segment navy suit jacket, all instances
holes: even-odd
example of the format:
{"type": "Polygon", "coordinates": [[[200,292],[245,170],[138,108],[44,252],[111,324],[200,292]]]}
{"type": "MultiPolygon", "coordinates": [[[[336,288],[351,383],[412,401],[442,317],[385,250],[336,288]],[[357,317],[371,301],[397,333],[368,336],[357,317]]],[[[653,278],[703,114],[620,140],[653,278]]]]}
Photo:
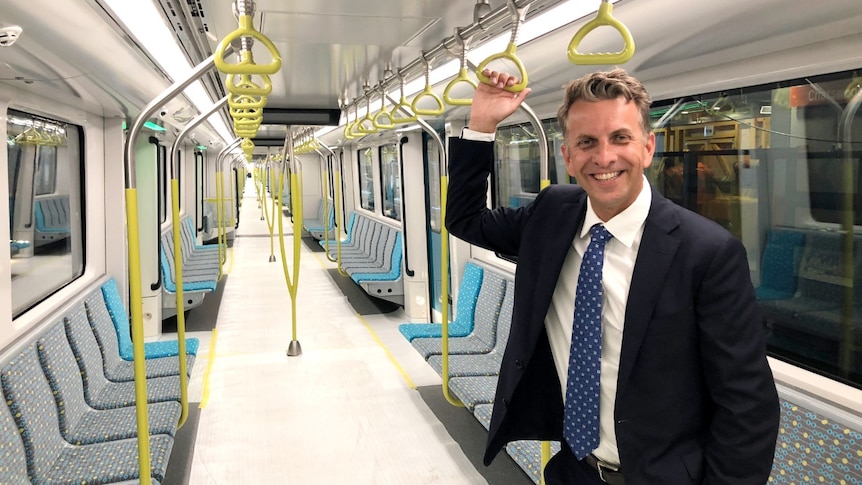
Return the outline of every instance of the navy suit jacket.
{"type": "MultiPolygon", "coordinates": [[[[765,484],[770,473],[777,435],[779,410],[775,384],[765,355],[765,332],[751,283],[744,245],[720,226],[671,202],[654,190],[632,278],[626,309],[614,415],[621,467],[628,485],[731,484],[765,484]]],[[[487,465],[507,442],[521,439],[562,440],[563,401],[544,323],[561,267],[586,212],[586,193],[576,185],[555,185],[544,190],[525,208],[488,210],[486,202],[488,177],[493,160],[493,143],[454,139],[450,139],[450,172],[446,224],[452,234],[472,244],[517,257],[513,322],[500,372],[485,457],[487,465]]]]}

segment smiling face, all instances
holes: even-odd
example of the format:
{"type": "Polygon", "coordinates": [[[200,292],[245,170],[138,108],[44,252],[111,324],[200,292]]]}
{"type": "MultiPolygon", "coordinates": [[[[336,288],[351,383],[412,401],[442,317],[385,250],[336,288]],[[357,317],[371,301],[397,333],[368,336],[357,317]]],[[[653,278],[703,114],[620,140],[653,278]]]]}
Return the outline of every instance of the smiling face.
{"type": "Polygon", "coordinates": [[[623,97],[594,101],[577,100],[572,104],[566,117],[565,142],[562,147],[562,154],[567,166],[567,171],[586,191],[599,218],[606,221],[623,211],[634,202],[642,189],[644,169],[650,165],[655,147],[655,134],[645,133],[642,123],[642,116],[636,104],[623,97]]]}

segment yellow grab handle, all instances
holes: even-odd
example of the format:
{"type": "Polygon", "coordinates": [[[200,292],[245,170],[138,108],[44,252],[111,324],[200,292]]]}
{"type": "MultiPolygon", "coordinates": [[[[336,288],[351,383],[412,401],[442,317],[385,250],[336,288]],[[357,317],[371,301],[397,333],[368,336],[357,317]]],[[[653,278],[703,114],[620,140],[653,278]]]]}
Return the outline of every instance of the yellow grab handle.
{"type": "Polygon", "coordinates": [[[418,115],[413,111],[412,107],[403,96],[400,99],[399,103],[394,106],[391,112],[392,120],[394,124],[412,122],[418,120],[418,115]],[[398,114],[403,107],[414,114],[411,116],[403,117],[399,117],[398,114]]]}
{"type": "Polygon", "coordinates": [[[424,90],[415,97],[411,105],[411,109],[418,118],[418,115],[435,116],[443,114],[444,110],[443,102],[440,97],[433,92],[430,84],[426,84],[424,90]],[[422,109],[418,107],[419,100],[426,97],[429,97],[434,100],[437,105],[437,109],[422,109]]]}
{"type": "Polygon", "coordinates": [[[250,75],[240,75],[240,80],[238,84],[235,81],[236,74],[229,74],[226,79],[225,86],[228,92],[235,95],[259,96],[263,97],[268,96],[272,90],[272,84],[268,75],[264,74],[260,75],[263,80],[263,85],[262,87],[252,81],[250,75]]]}
{"type": "Polygon", "coordinates": [[[230,108],[229,111],[232,119],[237,120],[241,119],[248,120],[253,120],[251,119],[262,121],[262,109],[233,108],[230,108]]]}
{"type": "Polygon", "coordinates": [[[267,99],[265,95],[259,95],[255,96],[244,94],[230,94],[228,100],[228,104],[230,108],[237,109],[261,109],[266,105],[267,99]]]}
{"type": "Polygon", "coordinates": [[[351,131],[353,126],[354,122],[347,122],[344,129],[344,135],[345,139],[351,140],[355,138],[351,131]]]}
{"type": "Polygon", "coordinates": [[[453,79],[445,88],[443,98],[444,102],[453,106],[470,106],[472,103],[472,99],[468,98],[453,98],[449,95],[454,86],[460,83],[466,83],[470,85],[475,89],[477,87],[477,83],[467,76],[467,67],[462,67],[459,72],[458,76],[453,79]]]}
{"type": "Polygon", "coordinates": [[[241,15],[239,18],[239,28],[227,35],[219,44],[214,55],[214,63],[219,71],[229,74],[275,74],[281,68],[282,60],[278,50],[272,41],[253,27],[252,16],[248,15],[241,15]],[[237,64],[229,63],[224,60],[224,55],[227,48],[233,41],[242,37],[250,37],[261,42],[267,49],[274,60],[269,64],[262,65],[251,63],[241,63],[237,64]]]}
{"type": "Polygon", "coordinates": [[[568,47],[568,59],[575,64],[621,64],[630,60],[635,51],[635,45],[632,35],[626,26],[611,15],[612,9],[612,4],[606,0],[603,0],[596,17],[588,22],[576,32],[568,47]],[[602,53],[582,54],[577,51],[578,46],[588,33],[601,26],[610,26],[617,30],[623,38],[625,45],[621,51],[614,53],[602,53]]]}
{"type": "Polygon", "coordinates": [[[515,64],[519,71],[520,82],[514,85],[505,87],[504,90],[515,93],[519,92],[526,88],[528,81],[528,74],[522,62],[516,54],[517,46],[514,42],[510,42],[504,52],[491,55],[480,63],[476,70],[477,77],[481,82],[490,83],[490,79],[482,74],[490,62],[499,59],[509,60],[515,64]]]}
{"type": "Polygon", "coordinates": [[[249,138],[245,138],[241,143],[240,146],[242,150],[249,160],[251,160],[253,152],[255,146],[253,142],[249,138]]]}
{"type": "Polygon", "coordinates": [[[373,125],[378,129],[390,129],[395,127],[394,119],[391,113],[387,112],[385,109],[381,109],[378,113],[376,113],[372,119],[373,125]],[[384,117],[388,118],[389,122],[387,123],[383,121],[384,117]]]}
{"type": "Polygon", "coordinates": [[[355,126],[357,132],[364,135],[377,133],[378,131],[377,127],[375,126],[372,118],[371,118],[369,113],[358,121],[355,126]],[[372,126],[369,128],[367,127],[366,122],[372,126]]]}

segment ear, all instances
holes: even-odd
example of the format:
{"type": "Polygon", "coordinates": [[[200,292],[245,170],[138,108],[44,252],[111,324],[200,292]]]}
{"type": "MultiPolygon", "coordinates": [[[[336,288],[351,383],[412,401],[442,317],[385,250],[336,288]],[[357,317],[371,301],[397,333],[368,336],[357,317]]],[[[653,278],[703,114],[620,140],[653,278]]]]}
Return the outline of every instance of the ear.
{"type": "Polygon", "coordinates": [[[650,132],[646,139],[644,164],[643,167],[646,168],[650,166],[652,162],[655,150],[656,138],[654,133],[650,132]]]}

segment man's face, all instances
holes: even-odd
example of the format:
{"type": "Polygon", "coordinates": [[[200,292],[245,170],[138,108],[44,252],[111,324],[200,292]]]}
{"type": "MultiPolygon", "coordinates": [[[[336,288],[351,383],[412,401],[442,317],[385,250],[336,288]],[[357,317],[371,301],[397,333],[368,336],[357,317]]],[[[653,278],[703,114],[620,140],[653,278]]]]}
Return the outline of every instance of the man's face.
{"type": "Polygon", "coordinates": [[[598,216],[605,222],[632,204],[642,189],[644,169],[650,165],[655,146],[655,135],[651,133],[645,137],[641,123],[641,116],[635,104],[621,97],[616,99],[593,102],[577,101],[571,107],[567,115],[567,130],[562,152],[569,173],[586,191],[598,216]]]}

